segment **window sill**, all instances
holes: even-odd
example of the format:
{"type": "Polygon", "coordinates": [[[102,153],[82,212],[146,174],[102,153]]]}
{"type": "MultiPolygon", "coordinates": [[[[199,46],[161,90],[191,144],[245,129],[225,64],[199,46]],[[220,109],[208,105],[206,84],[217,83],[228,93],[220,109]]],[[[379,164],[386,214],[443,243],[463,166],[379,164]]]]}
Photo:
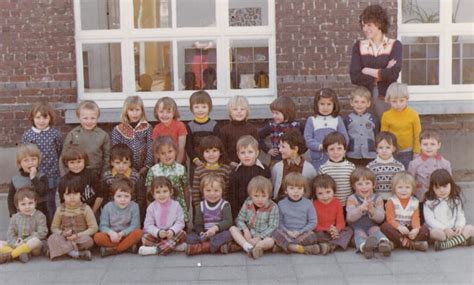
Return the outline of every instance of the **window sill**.
{"type": "Polygon", "coordinates": [[[409,101],[409,106],[416,110],[420,115],[431,115],[454,114],[470,114],[474,113],[474,101],[470,100],[454,100],[438,101],[432,100],[434,101],[409,101]]]}

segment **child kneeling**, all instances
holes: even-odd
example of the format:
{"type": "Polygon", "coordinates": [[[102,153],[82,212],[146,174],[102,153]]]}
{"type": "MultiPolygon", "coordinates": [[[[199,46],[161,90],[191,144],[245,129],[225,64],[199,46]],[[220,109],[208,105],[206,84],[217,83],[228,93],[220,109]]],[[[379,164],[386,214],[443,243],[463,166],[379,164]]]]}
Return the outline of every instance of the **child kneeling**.
{"type": "Polygon", "coordinates": [[[250,197],[246,199],[240,211],[236,220],[236,226],[230,227],[230,232],[234,240],[251,256],[256,259],[262,256],[265,250],[273,248],[274,244],[274,240],[271,236],[278,226],[279,222],[279,212],[278,207],[270,198],[272,191],[272,185],[269,179],[262,176],[256,176],[249,181],[248,188],[248,193],[250,197]]]}

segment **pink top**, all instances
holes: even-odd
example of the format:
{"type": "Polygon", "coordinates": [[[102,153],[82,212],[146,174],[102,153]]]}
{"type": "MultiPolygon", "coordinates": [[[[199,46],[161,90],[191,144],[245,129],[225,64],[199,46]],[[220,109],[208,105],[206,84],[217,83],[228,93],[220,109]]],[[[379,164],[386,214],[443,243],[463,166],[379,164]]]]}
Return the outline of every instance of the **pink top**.
{"type": "Polygon", "coordinates": [[[328,231],[331,225],[335,225],[338,230],[342,230],[345,226],[345,222],[342,205],[337,198],[333,198],[329,204],[324,204],[317,200],[313,201],[313,206],[315,207],[317,215],[317,224],[314,231],[328,231]]]}
{"type": "Polygon", "coordinates": [[[176,120],[172,120],[169,126],[166,126],[166,125],[162,123],[158,123],[154,128],[152,132],[152,139],[154,140],[159,136],[168,136],[172,137],[173,141],[177,146],[178,144],[178,138],[181,136],[186,136],[187,134],[186,126],[183,122],[176,120]]]}

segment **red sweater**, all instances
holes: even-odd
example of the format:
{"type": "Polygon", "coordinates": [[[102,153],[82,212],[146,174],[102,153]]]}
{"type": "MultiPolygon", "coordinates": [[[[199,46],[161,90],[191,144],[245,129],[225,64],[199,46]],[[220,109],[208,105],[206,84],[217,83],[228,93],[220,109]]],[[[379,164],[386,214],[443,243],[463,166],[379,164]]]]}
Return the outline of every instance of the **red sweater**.
{"type": "Polygon", "coordinates": [[[328,231],[331,225],[335,225],[338,230],[342,230],[345,226],[345,221],[342,206],[339,200],[334,197],[329,204],[324,204],[317,200],[313,201],[313,207],[314,205],[317,215],[317,224],[314,231],[328,231]]]}

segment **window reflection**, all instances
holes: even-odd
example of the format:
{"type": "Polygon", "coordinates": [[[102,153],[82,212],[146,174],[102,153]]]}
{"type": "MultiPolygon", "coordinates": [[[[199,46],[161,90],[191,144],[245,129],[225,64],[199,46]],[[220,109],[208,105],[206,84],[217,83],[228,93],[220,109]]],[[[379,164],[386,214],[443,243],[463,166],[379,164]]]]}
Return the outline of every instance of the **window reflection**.
{"type": "Polygon", "coordinates": [[[172,46],[171,42],[134,42],[136,91],[140,91],[144,92],[149,91],[168,91],[173,90],[173,85],[172,76],[173,72],[172,63],[172,46]]]}
{"type": "Polygon", "coordinates": [[[402,37],[403,49],[402,80],[402,82],[411,85],[439,85],[439,37],[402,37]]]}
{"type": "Polygon", "coordinates": [[[102,43],[98,44],[83,44],[83,58],[84,86],[85,92],[122,92],[121,48],[119,43],[102,43]]]}
{"type": "Polygon", "coordinates": [[[120,13],[119,0],[103,0],[99,1],[93,0],[81,0],[80,3],[81,16],[81,20],[82,30],[90,30],[113,29],[120,29],[120,13]]]}
{"type": "Polygon", "coordinates": [[[217,69],[216,46],[215,41],[211,40],[200,40],[198,41],[186,41],[178,42],[178,60],[180,84],[180,90],[216,89],[218,81],[217,74],[217,69]]]}
{"type": "Polygon", "coordinates": [[[171,16],[172,18],[171,9],[171,0],[133,0],[134,14],[134,28],[167,28],[171,27],[171,16]]]}

